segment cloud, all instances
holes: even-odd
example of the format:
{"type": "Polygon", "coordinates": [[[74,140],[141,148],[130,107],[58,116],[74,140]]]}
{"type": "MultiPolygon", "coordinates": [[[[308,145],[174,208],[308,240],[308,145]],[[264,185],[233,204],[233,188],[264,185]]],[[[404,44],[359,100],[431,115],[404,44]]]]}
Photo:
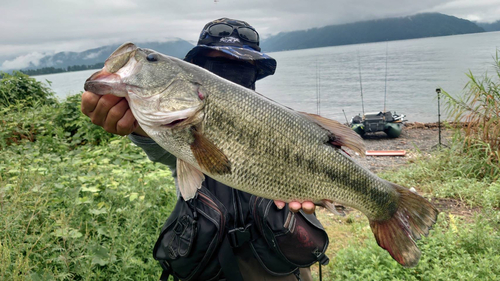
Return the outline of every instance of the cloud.
{"type": "Polygon", "coordinates": [[[431,11],[440,12],[446,14],[457,16],[457,17],[467,19],[472,21],[487,22],[491,23],[500,20],[500,0],[477,0],[473,1],[469,0],[452,0],[435,6],[431,11]]]}
{"type": "Polygon", "coordinates": [[[302,30],[334,24],[338,24],[389,17],[405,16],[423,12],[439,12],[464,18],[479,19],[489,22],[500,19],[500,0],[355,0],[351,1],[339,0],[255,0],[251,1],[241,0],[178,0],[174,1],[154,0],[43,0],[26,0],[22,1],[2,1],[0,12],[0,29],[2,33],[0,44],[0,56],[4,57],[36,52],[81,51],[105,45],[122,43],[126,41],[141,41],[176,37],[195,43],[203,26],[211,20],[223,17],[237,18],[247,21],[257,29],[263,38],[283,31],[302,30]]]}
{"type": "Polygon", "coordinates": [[[99,56],[102,52],[102,51],[103,50],[91,53],[84,57],[85,60],[93,59],[99,56]]]}
{"type": "Polygon", "coordinates": [[[39,63],[41,58],[42,58],[47,54],[37,52],[33,52],[26,55],[19,56],[14,59],[4,61],[0,67],[0,68],[4,70],[21,69],[26,68],[32,66],[38,66],[39,63]]]}

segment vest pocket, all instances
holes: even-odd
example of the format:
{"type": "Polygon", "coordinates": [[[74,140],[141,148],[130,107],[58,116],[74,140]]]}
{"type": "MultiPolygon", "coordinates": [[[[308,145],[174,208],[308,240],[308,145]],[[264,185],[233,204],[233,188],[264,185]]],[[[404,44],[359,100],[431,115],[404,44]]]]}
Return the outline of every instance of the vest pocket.
{"type": "Polygon", "coordinates": [[[222,274],[217,255],[217,251],[224,236],[227,213],[225,207],[204,187],[202,187],[195,198],[186,202],[183,198],[179,198],[174,209],[164,225],[154,248],[153,253],[154,258],[159,261],[164,270],[182,280],[211,280],[216,279],[222,274]]]}

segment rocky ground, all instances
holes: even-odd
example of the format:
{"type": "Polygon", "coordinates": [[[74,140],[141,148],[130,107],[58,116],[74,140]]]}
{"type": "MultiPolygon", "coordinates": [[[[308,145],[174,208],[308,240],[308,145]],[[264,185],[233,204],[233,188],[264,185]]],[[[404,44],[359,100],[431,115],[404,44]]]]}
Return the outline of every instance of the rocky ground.
{"type": "MultiPolygon", "coordinates": [[[[372,134],[367,134],[364,139],[366,150],[402,150],[406,151],[406,156],[367,156],[363,158],[359,156],[351,154],[358,162],[375,173],[397,168],[402,165],[407,165],[419,153],[430,154],[438,147],[439,139],[439,133],[438,124],[434,123],[407,123],[400,137],[395,139],[387,137],[383,132],[372,134]]],[[[441,143],[446,145],[451,137],[452,131],[441,127],[441,143]]]]}

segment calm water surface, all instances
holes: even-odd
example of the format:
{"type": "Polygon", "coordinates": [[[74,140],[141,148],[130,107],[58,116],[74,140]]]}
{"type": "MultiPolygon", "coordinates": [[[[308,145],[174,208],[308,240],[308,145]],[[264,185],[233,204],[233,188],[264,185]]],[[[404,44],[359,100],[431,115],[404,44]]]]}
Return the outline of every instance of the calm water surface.
{"type": "MultiPolygon", "coordinates": [[[[299,111],[317,113],[318,109],[317,97],[319,92],[319,110],[322,115],[345,123],[343,109],[348,119],[361,112],[360,85],[360,71],[364,100],[365,113],[384,110],[384,93],[387,92],[386,109],[407,115],[408,121],[429,122],[437,121],[437,97],[435,89],[439,87],[455,96],[461,95],[468,80],[466,75],[470,70],[475,75],[482,76],[486,71],[493,73],[493,57],[500,46],[500,32],[485,33],[418,39],[331,47],[268,53],[278,61],[278,67],[275,75],[265,78],[257,83],[257,91],[280,103],[299,111]]],[[[95,70],[36,76],[37,80],[52,81],[52,88],[60,98],[82,91],[84,82],[95,70]]]]}

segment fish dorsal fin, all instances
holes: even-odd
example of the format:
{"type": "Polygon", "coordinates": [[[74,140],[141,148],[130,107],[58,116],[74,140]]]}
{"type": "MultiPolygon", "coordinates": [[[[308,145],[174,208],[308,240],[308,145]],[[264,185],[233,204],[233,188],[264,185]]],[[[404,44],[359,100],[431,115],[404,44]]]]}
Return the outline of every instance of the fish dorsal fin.
{"type": "Polygon", "coordinates": [[[186,201],[191,199],[195,197],[197,190],[200,189],[205,178],[203,173],[188,163],[178,158],[177,159],[177,163],[176,167],[178,178],[178,183],[180,192],[182,196],[186,201]]]}
{"type": "Polygon", "coordinates": [[[215,174],[231,174],[231,167],[230,162],[226,155],[208,139],[201,133],[196,129],[192,129],[194,140],[191,146],[191,150],[198,163],[202,169],[210,173],[215,174]]]}
{"type": "Polygon", "coordinates": [[[363,139],[355,132],[350,128],[344,125],[337,121],[325,118],[319,115],[302,112],[299,112],[308,119],[316,123],[333,134],[333,139],[330,140],[330,143],[337,146],[344,146],[358,153],[363,156],[365,156],[366,151],[363,139]]]}

